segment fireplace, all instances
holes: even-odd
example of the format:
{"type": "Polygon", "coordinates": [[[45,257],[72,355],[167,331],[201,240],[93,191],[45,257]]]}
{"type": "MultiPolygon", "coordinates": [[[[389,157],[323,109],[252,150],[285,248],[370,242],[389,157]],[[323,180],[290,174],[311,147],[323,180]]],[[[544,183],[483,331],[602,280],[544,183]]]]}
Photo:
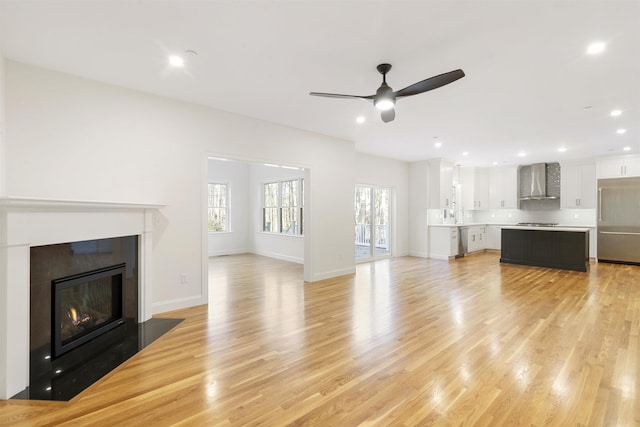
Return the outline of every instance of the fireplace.
{"type": "Polygon", "coordinates": [[[77,393],[76,384],[84,384],[84,380],[100,369],[92,368],[89,376],[84,371],[80,376],[80,366],[90,367],[89,361],[113,351],[123,352],[123,348],[137,347],[129,337],[137,336],[139,320],[138,315],[138,272],[139,268],[138,235],[34,246],[30,248],[30,273],[29,398],[68,400],[71,391],[77,393]]]}
{"type": "MultiPolygon", "coordinates": [[[[55,391],[63,380],[75,385],[86,376],[94,374],[99,370],[87,363],[86,353],[93,349],[95,354],[107,357],[104,347],[98,348],[97,344],[128,331],[136,337],[129,346],[135,351],[139,348],[138,337],[148,337],[147,324],[152,315],[153,230],[163,205],[143,203],[65,200],[16,197],[0,198],[0,313],[0,390],[0,399],[8,399],[28,389],[31,399],[38,388],[35,382],[42,378],[42,398],[49,399],[46,393],[58,395],[55,391]],[[125,305],[124,310],[125,324],[109,331],[52,360],[52,280],[115,265],[126,263],[126,274],[124,278],[125,305]],[[86,372],[75,376],[73,367],[86,367],[86,372]],[[118,239],[109,248],[104,239],[118,239]],[[117,236],[129,236],[123,239],[117,236]]],[[[114,343],[106,347],[112,349],[122,348],[114,343]]]]}
{"type": "Polygon", "coordinates": [[[138,316],[139,236],[132,235],[119,237],[36,246],[30,247],[30,333],[29,372],[28,387],[12,397],[20,399],[68,401],[179,323],[179,319],[150,319],[141,323],[138,316]]]}
{"type": "Polygon", "coordinates": [[[125,323],[124,312],[124,291],[123,287],[126,265],[124,263],[52,280],[52,355],[54,359],[99,336],[112,329],[125,323]]]}

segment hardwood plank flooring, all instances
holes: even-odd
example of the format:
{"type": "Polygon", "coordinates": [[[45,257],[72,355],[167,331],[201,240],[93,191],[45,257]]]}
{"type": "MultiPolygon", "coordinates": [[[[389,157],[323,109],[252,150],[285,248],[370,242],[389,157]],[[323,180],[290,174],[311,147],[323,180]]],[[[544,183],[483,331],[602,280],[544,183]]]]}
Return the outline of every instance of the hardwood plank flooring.
{"type": "Polygon", "coordinates": [[[459,425],[498,426],[640,426],[640,266],[593,264],[587,273],[501,264],[497,254],[486,252],[450,262],[406,257],[356,265],[357,274],[304,285],[301,265],[248,254],[210,259],[211,304],[163,314],[157,317],[182,317],[187,320],[69,402],[0,401],[0,425],[217,426],[259,425],[280,426],[388,426],[459,425]]]}

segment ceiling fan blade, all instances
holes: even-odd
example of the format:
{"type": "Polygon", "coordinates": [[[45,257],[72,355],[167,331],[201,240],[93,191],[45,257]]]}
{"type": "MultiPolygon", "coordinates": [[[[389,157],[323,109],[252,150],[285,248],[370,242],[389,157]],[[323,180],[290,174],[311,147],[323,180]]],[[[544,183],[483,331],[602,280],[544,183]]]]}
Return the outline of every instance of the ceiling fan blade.
{"type": "Polygon", "coordinates": [[[400,90],[395,93],[395,97],[401,97],[415,95],[438,88],[453,82],[465,76],[465,73],[460,69],[435,76],[413,84],[400,90]]]}
{"type": "Polygon", "coordinates": [[[343,94],[324,93],[314,92],[310,92],[309,95],[316,96],[335,98],[346,98],[367,99],[374,99],[374,95],[366,96],[349,95],[343,94]]]}
{"type": "Polygon", "coordinates": [[[381,117],[383,122],[387,123],[393,121],[395,117],[395,111],[392,107],[392,109],[384,111],[381,112],[381,117]]]}

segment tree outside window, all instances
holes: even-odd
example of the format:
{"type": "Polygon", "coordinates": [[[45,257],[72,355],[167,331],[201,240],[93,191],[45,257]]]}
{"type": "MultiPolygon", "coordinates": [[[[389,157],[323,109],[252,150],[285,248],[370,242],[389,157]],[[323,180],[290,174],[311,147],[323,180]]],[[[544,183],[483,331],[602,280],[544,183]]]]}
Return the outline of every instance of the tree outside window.
{"type": "Polygon", "coordinates": [[[263,211],[263,231],[268,232],[278,232],[279,228],[278,214],[279,212],[279,182],[271,183],[264,184],[264,191],[263,198],[264,202],[263,211]]]}
{"type": "Polygon", "coordinates": [[[303,179],[295,179],[264,184],[263,228],[263,231],[268,232],[296,235],[303,235],[303,208],[304,192],[303,179]]]}
{"type": "Polygon", "coordinates": [[[228,184],[220,183],[208,183],[208,232],[229,232],[228,190],[228,184]]]}

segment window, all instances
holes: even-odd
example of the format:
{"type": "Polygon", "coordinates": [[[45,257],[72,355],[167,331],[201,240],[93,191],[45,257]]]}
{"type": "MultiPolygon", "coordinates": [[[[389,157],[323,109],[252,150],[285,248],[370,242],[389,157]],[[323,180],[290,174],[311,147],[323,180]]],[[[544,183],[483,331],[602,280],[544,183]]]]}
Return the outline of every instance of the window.
{"type": "Polygon", "coordinates": [[[295,235],[303,235],[303,219],[304,179],[295,179],[293,180],[282,181],[263,184],[263,231],[268,232],[295,235]]]}
{"type": "Polygon", "coordinates": [[[268,232],[279,232],[278,221],[278,211],[279,189],[279,183],[275,183],[270,183],[264,184],[264,196],[263,219],[263,231],[268,232]]]}
{"type": "Polygon", "coordinates": [[[220,183],[208,183],[208,232],[229,232],[228,184],[220,183]]]}

